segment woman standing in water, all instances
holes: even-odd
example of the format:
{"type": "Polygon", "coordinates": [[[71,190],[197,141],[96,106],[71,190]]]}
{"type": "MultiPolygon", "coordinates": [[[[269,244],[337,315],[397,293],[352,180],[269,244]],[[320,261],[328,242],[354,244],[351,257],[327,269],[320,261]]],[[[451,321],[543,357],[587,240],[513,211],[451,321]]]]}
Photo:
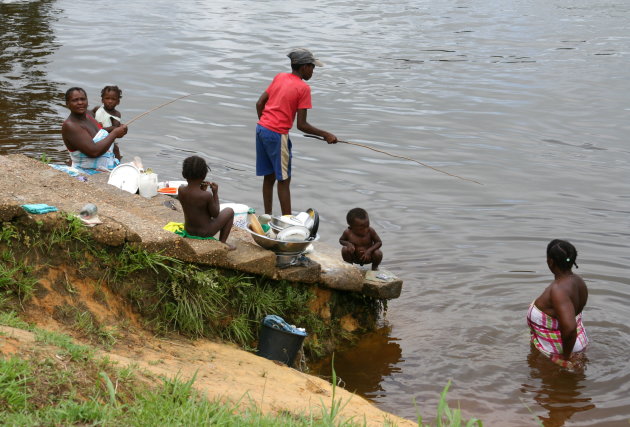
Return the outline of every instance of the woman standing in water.
{"type": "Polygon", "coordinates": [[[530,328],[531,342],[538,350],[553,362],[565,368],[573,369],[581,353],[588,347],[588,339],[582,321],[582,312],[588,298],[588,290],[582,278],[572,272],[572,266],[576,264],[577,251],[573,245],[567,241],[556,239],[550,242],[547,247],[547,265],[554,275],[554,279],[537,299],[530,305],[527,316],[527,321],[530,328]]]}

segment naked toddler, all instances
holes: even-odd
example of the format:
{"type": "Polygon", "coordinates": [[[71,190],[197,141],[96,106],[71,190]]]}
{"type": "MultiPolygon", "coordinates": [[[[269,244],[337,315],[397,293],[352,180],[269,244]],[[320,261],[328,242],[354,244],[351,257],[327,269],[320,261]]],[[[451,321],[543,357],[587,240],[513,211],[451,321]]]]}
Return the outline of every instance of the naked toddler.
{"type": "Polygon", "coordinates": [[[351,263],[357,263],[362,265],[372,262],[372,270],[378,270],[378,267],[382,260],[383,255],[380,249],[382,242],[375,230],[370,226],[368,213],[362,208],[353,208],[347,214],[346,219],[349,227],[344,231],[339,241],[342,246],[341,253],[344,261],[351,263]]]}

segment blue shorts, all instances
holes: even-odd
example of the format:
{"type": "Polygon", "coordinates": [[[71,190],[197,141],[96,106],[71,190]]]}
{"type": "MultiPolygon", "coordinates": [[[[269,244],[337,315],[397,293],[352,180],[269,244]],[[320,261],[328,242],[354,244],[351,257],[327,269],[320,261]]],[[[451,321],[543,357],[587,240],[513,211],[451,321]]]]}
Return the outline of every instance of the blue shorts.
{"type": "Polygon", "coordinates": [[[256,172],[257,176],[264,176],[274,173],[277,180],[282,181],[291,177],[291,163],[292,155],[291,150],[292,144],[289,138],[288,134],[280,134],[270,130],[258,124],[256,130],[256,172]]]}

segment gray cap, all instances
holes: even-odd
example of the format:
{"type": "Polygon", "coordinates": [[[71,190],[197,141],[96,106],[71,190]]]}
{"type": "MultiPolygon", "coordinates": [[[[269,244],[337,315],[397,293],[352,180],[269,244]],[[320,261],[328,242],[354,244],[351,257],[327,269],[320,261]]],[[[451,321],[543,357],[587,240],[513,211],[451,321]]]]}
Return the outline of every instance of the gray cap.
{"type": "Polygon", "coordinates": [[[291,59],[291,64],[301,65],[306,64],[313,64],[317,66],[325,66],[322,62],[315,58],[313,54],[308,49],[302,48],[293,49],[287,56],[291,59]]]}

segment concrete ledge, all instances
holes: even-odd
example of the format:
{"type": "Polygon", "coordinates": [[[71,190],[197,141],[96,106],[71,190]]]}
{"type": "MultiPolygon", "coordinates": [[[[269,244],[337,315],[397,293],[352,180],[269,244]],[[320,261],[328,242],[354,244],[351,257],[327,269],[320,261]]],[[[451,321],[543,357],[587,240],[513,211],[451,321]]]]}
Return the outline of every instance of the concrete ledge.
{"type": "Polygon", "coordinates": [[[313,262],[308,265],[283,269],[276,268],[276,255],[256,244],[249,233],[236,227],[232,229],[229,242],[238,248],[234,251],[228,251],[226,246],[218,241],[186,239],[162,229],[169,222],[184,222],[184,216],[178,200],[166,195],[158,195],[150,199],[123,191],[107,184],[108,174],[102,173],[89,176],[87,183],[56,170],[41,162],[22,155],[0,156],[0,180],[3,184],[0,188],[0,221],[13,221],[17,218],[34,226],[50,228],[65,220],[64,212],[76,215],[86,203],[93,203],[98,206],[99,216],[103,223],[88,229],[96,241],[107,246],[118,247],[128,243],[181,260],[235,270],[274,278],[323,286],[331,289],[363,293],[381,299],[397,298],[401,293],[402,280],[398,279],[388,284],[366,280],[361,270],[356,266],[346,263],[341,259],[340,250],[318,242],[314,243],[315,251],[306,256],[313,262]],[[44,203],[57,207],[60,212],[41,215],[29,215],[20,206],[29,203],[44,203]]]}
{"type": "Polygon", "coordinates": [[[363,288],[363,276],[360,270],[356,267],[343,261],[340,254],[340,250],[332,248],[322,243],[314,242],[315,251],[307,256],[322,266],[320,283],[329,288],[333,289],[357,292],[361,292],[363,288]]]}

